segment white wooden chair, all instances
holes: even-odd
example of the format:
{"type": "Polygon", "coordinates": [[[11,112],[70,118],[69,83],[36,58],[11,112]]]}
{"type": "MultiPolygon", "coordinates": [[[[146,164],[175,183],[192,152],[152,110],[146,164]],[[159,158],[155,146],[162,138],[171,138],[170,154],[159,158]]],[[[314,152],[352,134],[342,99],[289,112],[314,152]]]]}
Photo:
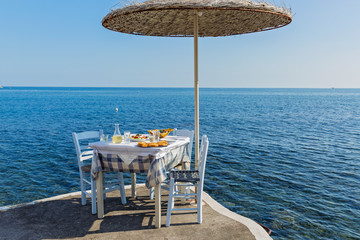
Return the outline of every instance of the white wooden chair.
{"type": "MultiPolygon", "coordinates": [[[[86,194],[91,198],[92,208],[92,214],[96,214],[97,211],[96,206],[96,181],[91,177],[91,163],[93,155],[93,149],[89,148],[87,144],[92,141],[98,141],[102,133],[102,130],[98,131],[89,131],[78,133],[73,132],[72,134],[75,147],[77,155],[77,160],[79,169],[80,177],[81,193],[82,205],[86,205],[86,194]],[[90,187],[89,191],[87,188],[88,184],[90,187]],[[90,175],[89,178],[85,175],[90,175]]],[[[104,194],[116,190],[120,189],[121,199],[123,204],[126,204],[126,200],[124,183],[123,178],[123,173],[119,171],[118,176],[118,183],[112,184],[104,185],[104,194]]]]}
{"type": "MultiPolygon", "coordinates": [[[[194,131],[186,130],[187,129],[178,130],[175,128],[173,132],[173,135],[176,136],[180,136],[189,137],[190,139],[190,141],[187,148],[187,151],[189,155],[189,161],[191,162],[192,151],[194,136],[194,131]]],[[[166,182],[162,183],[162,188],[168,190],[168,181],[164,181],[166,182]]],[[[150,199],[153,199],[154,195],[154,190],[153,186],[150,190],[150,199]]],[[[174,167],[178,168],[181,168],[181,164],[177,166],[174,167]]],[[[189,188],[186,188],[186,192],[189,193],[189,188]]],[[[166,172],[167,176],[169,172],[166,172]]]]}
{"type": "Polygon", "coordinates": [[[171,212],[174,211],[197,211],[197,220],[199,224],[202,223],[202,196],[204,181],[205,170],[208,148],[209,143],[208,139],[206,135],[203,135],[201,143],[200,154],[198,170],[172,170],[169,175],[170,176],[169,197],[168,203],[167,214],[166,226],[168,227],[170,226],[171,212]],[[175,198],[182,198],[197,199],[197,208],[175,208],[174,205],[175,198]],[[197,192],[184,194],[177,190],[177,186],[197,186],[197,192]]]}

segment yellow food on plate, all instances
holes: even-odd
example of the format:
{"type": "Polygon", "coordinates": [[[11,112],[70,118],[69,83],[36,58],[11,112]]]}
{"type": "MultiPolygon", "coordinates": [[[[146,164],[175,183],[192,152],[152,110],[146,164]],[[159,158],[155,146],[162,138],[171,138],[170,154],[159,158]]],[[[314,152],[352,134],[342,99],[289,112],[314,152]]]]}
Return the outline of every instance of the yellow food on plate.
{"type": "Polygon", "coordinates": [[[158,143],[148,143],[148,147],[158,147],[159,146],[158,143]]]}
{"type": "Polygon", "coordinates": [[[138,142],[138,146],[141,147],[148,147],[149,144],[145,142],[138,142]]]}
{"type": "Polygon", "coordinates": [[[159,141],[158,144],[158,146],[165,147],[163,146],[168,146],[168,142],[165,140],[161,141],[159,141]]]}
{"type": "Polygon", "coordinates": [[[160,138],[164,138],[165,137],[172,131],[174,130],[170,128],[166,129],[158,129],[148,130],[148,132],[152,135],[153,135],[153,131],[159,131],[160,133],[160,138]]]}

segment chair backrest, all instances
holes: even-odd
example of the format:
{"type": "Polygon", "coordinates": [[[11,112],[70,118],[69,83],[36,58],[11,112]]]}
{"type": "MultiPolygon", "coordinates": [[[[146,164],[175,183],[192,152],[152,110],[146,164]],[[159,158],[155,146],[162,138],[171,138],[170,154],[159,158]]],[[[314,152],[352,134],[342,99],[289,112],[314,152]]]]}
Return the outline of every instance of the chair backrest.
{"type": "Polygon", "coordinates": [[[201,181],[204,182],[205,167],[206,165],[207,156],[209,143],[208,139],[206,135],[203,135],[202,137],[200,151],[199,163],[198,167],[200,178],[201,181]]]}
{"type": "Polygon", "coordinates": [[[75,147],[76,151],[79,168],[83,165],[83,161],[87,160],[92,158],[93,153],[92,149],[88,147],[88,141],[84,144],[83,145],[84,140],[99,140],[99,139],[103,132],[102,130],[98,131],[87,131],[78,133],[74,132],[72,134],[75,147]]]}
{"type": "Polygon", "coordinates": [[[192,151],[193,145],[194,135],[194,131],[186,130],[187,129],[177,130],[176,128],[176,136],[182,136],[189,137],[190,139],[190,144],[189,142],[188,147],[187,149],[189,154],[190,162],[191,160],[192,151]]]}

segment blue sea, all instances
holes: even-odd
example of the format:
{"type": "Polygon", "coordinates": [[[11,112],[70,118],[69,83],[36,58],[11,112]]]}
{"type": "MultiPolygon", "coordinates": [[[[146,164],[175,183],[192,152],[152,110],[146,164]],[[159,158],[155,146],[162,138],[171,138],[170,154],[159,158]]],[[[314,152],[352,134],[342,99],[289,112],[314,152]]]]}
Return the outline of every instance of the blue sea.
{"type": "MultiPolygon", "coordinates": [[[[250,218],[270,228],[274,239],[360,239],[360,89],[200,89],[200,134],[208,134],[210,143],[206,173],[205,190],[217,201],[234,212],[250,218]]],[[[120,131],[129,130],[133,133],[145,133],[147,129],[163,128],[194,129],[194,94],[192,88],[38,88],[8,87],[0,90],[0,206],[22,203],[79,190],[79,178],[71,132],[102,129],[109,134],[113,133],[115,123],[120,123],[120,131]]],[[[145,181],[145,176],[140,176],[138,182],[145,181]]],[[[128,176],[125,180],[130,183],[128,176]]]]}

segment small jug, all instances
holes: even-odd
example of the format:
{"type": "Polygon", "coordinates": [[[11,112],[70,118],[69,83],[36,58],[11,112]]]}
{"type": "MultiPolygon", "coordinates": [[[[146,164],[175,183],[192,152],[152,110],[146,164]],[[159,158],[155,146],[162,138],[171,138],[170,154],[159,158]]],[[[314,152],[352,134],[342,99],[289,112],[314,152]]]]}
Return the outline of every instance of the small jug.
{"type": "Polygon", "coordinates": [[[119,128],[119,124],[115,124],[115,129],[114,134],[112,138],[112,142],[115,144],[118,144],[122,142],[122,138],[119,128]]]}

